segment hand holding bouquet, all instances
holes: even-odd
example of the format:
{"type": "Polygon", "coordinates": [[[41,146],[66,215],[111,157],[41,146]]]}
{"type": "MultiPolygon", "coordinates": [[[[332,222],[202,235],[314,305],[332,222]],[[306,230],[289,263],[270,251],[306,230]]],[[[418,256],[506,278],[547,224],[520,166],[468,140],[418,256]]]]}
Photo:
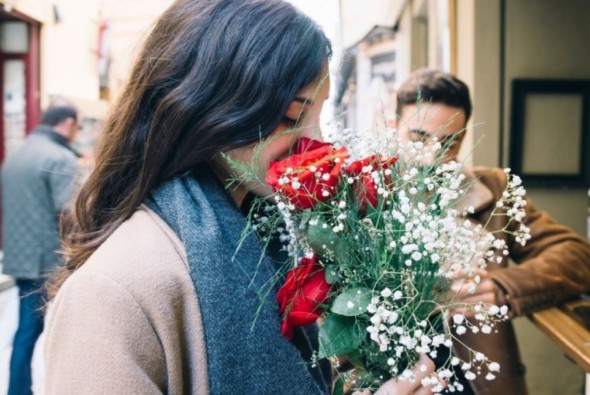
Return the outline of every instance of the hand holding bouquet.
{"type": "MultiPolygon", "coordinates": [[[[466,284],[478,284],[480,270],[499,259],[498,254],[506,254],[504,243],[481,225],[474,225],[467,217],[472,208],[459,209],[467,187],[461,165],[455,162],[443,163],[441,144],[426,146],[419,142],[396,148],[395,155],[380,153],[352,160],[346,148],[303,138],[299,141],[293,156],[271,164],[266,180],[276,193],[274,208],[267,209],[265,217],[251,216],[251,222],[256,231],[279,232],[295,262],[277,296],[283,319],[282,334],[290,339],[294,327],[308,325],[321,318],[319,358],[345,358],[362,372],[356,375],[356,388],[375,388],[391,378],[411,380],[415,378],[413,367],[423,353],[435,359],[440,347],[451,348],[467,330],[491,334],[497,322],[506,319],[507,307],[457,301],[450,285],[464,279],[466,284]],[[476,324],[459,314],[450,314],[464,309],[473,311],[476,324]],[[448,327],[454,327],[457,337],[448,327]]],[[[457,381],[452,367],[460,367],[468,380],[482,374],[492,380],[500,369],[498,365],[476,350],[471,350],[472,360],[464,361],[452,356],[433,374],[423,379],[423,384],[433,386],[433,392],[462,390],[457,381]]],[[[517,176],[509,176],[509,183],[494,215],[508,215],[512,221],[521,222],[524,211],[523,189],[517,176]]],[[[514,236],[523,244],[528,237],[528,229],[521,224],[514,236]]]]}

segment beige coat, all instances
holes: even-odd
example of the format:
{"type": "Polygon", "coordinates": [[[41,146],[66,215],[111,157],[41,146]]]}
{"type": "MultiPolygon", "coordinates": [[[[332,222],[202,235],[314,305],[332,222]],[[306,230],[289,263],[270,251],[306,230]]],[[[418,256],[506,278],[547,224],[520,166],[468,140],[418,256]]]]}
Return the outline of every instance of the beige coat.
{"type": "Polygon", "coordinates": [[[46,331],[46,394],[187,394],[208,394],[206,354],[200,311],[196,293],[190,277],[183,245],[171,229],[154,213],[143,206],[132,217],[116,230],[88,261],[65,282],[48,312],[46,331]],[[76,317],[74,325],[68,318],[76,317]]]}

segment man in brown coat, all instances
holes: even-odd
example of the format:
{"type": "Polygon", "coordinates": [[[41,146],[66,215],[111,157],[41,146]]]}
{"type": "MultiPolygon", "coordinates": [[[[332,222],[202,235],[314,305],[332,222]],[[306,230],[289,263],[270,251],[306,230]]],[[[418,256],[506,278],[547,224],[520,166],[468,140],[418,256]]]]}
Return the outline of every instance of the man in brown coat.
{"type": "MultiPolygon", "coordinates": [[[[490,264],[482,274],[482,280],[474,293],[467,293],[468,286],[458,291],[464,301],[472,303],[480,302],[508,306],[510,318],[529,314],[590,290],[590,246],[570,229],[557,223],[546,213],[535,209],[528,199],[523,223],[530,228],[531,238],[524,247],[505,232],[498,233],[509,246],[509,257],[503,256],[500,265],[490,264]],[[508,267],[509,259],[518,264],[508,267]]],[[[455,77],[444,72],[426,69],[420,69],[413,73],[397,92],[397,128],[401,141],[426,141],[434,137],[447,146],[446,159],[455,159],[460,149],[467,123],[472,111],[472,106],[467,86],[455,77]]],[[[501,369],[495,380],[487,381],[484,373],[467,385],[466,392],[481,395],[521,395],[528,394],[524,377],[525,370],[520,358],[513,326],[509,320],[497,325],[497,332],[490,334],[474,334],[469,331],[458,338],[469,347],[483,353],[491,360],[500,363],[501,369]]],[[[508,225],[506,216],[492,216],[493,211],[506,186],[506,175],[502,169],[477,167],[465,169],[470,187],[467,197],[461,204],[475,208],[470,220],[477,223],[488,224],[486,229],[492,231],[502,229],[508,225]]],[[[465,360],[471,360],[466,347],[456,347],[453,353],[465,360]]]]}

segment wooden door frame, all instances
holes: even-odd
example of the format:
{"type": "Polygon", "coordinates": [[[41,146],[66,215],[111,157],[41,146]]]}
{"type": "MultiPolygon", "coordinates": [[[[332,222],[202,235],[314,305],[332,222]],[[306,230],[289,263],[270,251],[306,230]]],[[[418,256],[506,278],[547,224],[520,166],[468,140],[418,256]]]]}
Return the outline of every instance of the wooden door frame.
{"type": "MultiPolygon", "coordinates": [[[[1,12],[0,17],[3,19],[18,20],[27,23],[29,31],[29,51],[25,54],[5,54],[0,52],[0,92],[4,92],[4,61],[14,59],[23,60],[25,64],[25,133],[28,134],[40,121],[41,114],[40,107],[40,23],[18,12],[13,11],[9,13],[1,12]]],[[[3,161],[5,156],[5,134],[3,122],[0,122],[0,165],[3,161]]],[[[0,100],[0,114],[4,113],[3,100],[0,100]]]]}

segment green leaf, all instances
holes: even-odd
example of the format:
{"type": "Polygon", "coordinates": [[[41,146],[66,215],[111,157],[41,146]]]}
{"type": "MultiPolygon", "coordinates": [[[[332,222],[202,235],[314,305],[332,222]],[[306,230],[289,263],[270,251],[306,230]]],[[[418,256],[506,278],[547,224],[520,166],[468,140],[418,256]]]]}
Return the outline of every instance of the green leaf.
{"type": "Polygon", "coordinates": [[[341,275],[339,274],[338,267],[335,265],[326,265],[325,270],[325,272],[326,282],[331,285],[339,283],[341,280],[341,275]]]}
{"type": "Polygon", "coordinates": [[[361,354],[359,350],[355,350],[355,351],[347,353],[346,357],[351,364],[356,368],[362,369],[366,369],[363,363],[361,358],[361,354]]]}
{"type": "Polygon", "coordinates": [[[351,248],[349,243],[340,238],[338,243],[336,244],[335,257],[336,262],[339,263],[343,262],[344,263],[350,263],[351,260],[353,255],[351,251],[351,248]]]}
{"type": "Polygon", "coordinates": [[[333,232],[330,227],[324,228],[322,223],[318,223],[317,225],[309,225],[308,230],[308,243],[315,252],[326,260],[333,262],[335,254],[339,249],[341,243],[337,234],[333,232]]]}
{"type": "Polygon", "coordinates": [[[355,288],[351,288],[343,292],[336,297],[331,308],[331,312],[345,316],[357,316],[364,313],[368,305],[370,304],[373,293],[369,288],[357,287],[355,288]]]}
{"type": "Polygon", "coordinates": [[[344,377],[340,376],[339,376],[337,380],[334,384],[333,388],[332,395],[344,395],[344,377]]]}
{"type": "Polygon", "coordinates": [[[346,317],[336,314],[328,314],[321,325],[319,332],[319,340],[320,344],[319,351],[319,358],[324,358],[337,355],[341,355],[351,353],[357,350],[364,339],[365,335],[364,331],[357,323],[355,319],[351,317],[346,317]]]}

